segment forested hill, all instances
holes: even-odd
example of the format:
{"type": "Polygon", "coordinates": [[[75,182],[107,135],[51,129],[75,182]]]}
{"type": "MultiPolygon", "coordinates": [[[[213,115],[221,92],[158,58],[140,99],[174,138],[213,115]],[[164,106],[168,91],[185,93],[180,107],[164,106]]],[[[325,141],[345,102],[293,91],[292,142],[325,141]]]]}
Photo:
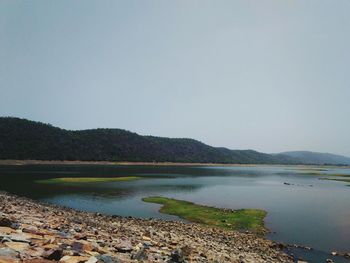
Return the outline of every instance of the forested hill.
{"type": "Polygon", "coordinates": [[[231,163],[254,164],[297,163],[294,158],[282,155],[272,155],[258,152],[251,150],[231,150],[224,148],[220,148],[212,147],[198,141],[191,139],[177,139],[149,136],[142,136],[125,130],[117,129],[98,129],[71,131],[58,128],[50,125],[18,118],[6,117],[0,117],[0,159],[35,160],[70,160],[93,161],[119,161],[142,162],[188,162],[211,163],[231,163]]]}

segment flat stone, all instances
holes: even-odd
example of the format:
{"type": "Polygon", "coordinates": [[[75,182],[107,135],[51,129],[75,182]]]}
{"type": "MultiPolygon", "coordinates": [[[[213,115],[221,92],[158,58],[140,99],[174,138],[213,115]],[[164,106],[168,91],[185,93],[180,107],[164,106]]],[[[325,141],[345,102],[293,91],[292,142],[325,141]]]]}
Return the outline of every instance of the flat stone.
{"type": "Polygon", "coordinates": [[[5,244],[7,247],[19,252],[20,252],[28,248],[29,248],[29,244],[21,242],[6,242],[5,244]]]}
{"type": "Polygon", "coordinates": [[[22,233],[20,234],[24,237],[22,238],[29,239],[43,239],[43,236],[41,235],[30,233],[22,233]]]}
{"type": "Polygon", "coordinates": [[[73,250],[80,252],[83,251],[92,251],[93,247],[92,246],[89,242],[82,240],[78,241],[76,241],[71,244],[73,250]]]}
{"type": "Polygon", "coordinates": [[[92,256],[97,256],[101,254],[95,251],[87,251],[86,253],[92,256]]]}
{"type": "Polygon", "coordinates": [[[33,246],[32,248],[32,245],[29,249],[25,250],[25,252],[28,256],[29,255],[34,258],[42,258],[42,256],[45,252],[46,251],[42,248],[37,246],[33,246]]]}
{"type": "Polygon", "coordinates": [[[87,261],[88,259],[89,261],[89,257],[79,256],[65,256],[59,260],[61,261],[59,262],[72,263],[82,263],[87,261]]]}
{"type": "Polygon", "coordinates": [[[46,244],[48,245],[43,245],[42,248],[47,249],[54,249],[58,246],[55,244],[46,244]]]}
{"type": "Polygon", "coordinates": [[[55,261],[45,259],[31,259],[27,260],[24,260],[23,263],[52,263],[57,261],[55,261]]]}
{"type": "Polygon", "coordinates": [[[18,252],[11,248],[7,247],[2,247],[4,248],[0,248],[0,258],[16,258],[18,256],[18,252]]]}
{"type": "Polygon", "coordinates": [[[6,258],[0,258],[0,263],[16,263],[20,261],[12,259],[6,258]]]}
{"type": "Polygon", "coordinates": [[[0,233],[9,234],[14,233],[17,231],[9,227],[0,226],[0,233]]]}
{"type": "Polygon", "coordinates": [[[30,243],[30,241],[27,237],[27,236],[22,233],[13,233],[9,235],[4,235],[3,237],[11,240],[15,242],[30,243]]]}
{"type": "Polygon", "coordinates": [[[88,261],[85,262],[87,263],[94,263],[98,262],[98,259],[97,258],[93,256],[94,257],[90,257],[88,261]]]}
{"type": "Polygon", "coordinates": [[[100,255],[102,256],[97,256],[96,258],[104,263],[121,263],[121,262],[118,258],[107,255],[100,255]]]}

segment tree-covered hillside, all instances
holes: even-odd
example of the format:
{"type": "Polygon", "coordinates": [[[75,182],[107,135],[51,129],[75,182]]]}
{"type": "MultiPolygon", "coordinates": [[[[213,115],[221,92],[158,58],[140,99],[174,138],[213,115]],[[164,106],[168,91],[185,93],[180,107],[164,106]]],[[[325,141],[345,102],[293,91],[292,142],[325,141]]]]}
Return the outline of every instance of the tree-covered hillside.
{"type": "Polygon", "coordinates": [[[212,147],[198,141],[191,139],[177,139],[149,136],[142,136],[125,130],[117,129],[96,129],[76,131],[71,131],[58,128],[50,125],[18,118],[6,117],[0,117],[0,159],[15,159],[22,160],[26,159],[37,160],[71,160],[94,161],[167,162],[188,162],[211,163],[240,163],[244,164],[253,163],[264,163],[268,164],[279,163],[297,163],[294,159],[290,157],[282,155],[272,155],[261,153],[251,150],[231,150],[224,148],[212,147]]]}

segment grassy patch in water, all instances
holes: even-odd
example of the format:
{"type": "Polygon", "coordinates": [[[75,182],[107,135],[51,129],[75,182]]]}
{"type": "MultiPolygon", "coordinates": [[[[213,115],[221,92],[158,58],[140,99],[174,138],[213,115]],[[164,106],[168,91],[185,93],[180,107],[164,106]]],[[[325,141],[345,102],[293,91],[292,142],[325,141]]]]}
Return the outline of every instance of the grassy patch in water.
{"type": "MultiPolygon", "coordinates": [[[[336,181],[350,183],[350,179],[342,178],[318,178],[322,180],[327,180],[336,181]]],[[[350,186],[349,184],[348,186],[350,186]]]]}
{"type": "Polygon", "coordinates": [[[332,173],[327,173],[325,172],[330,170],[326,170],[308,169],[309,170],[304,169],[300,169],[298,170],[294,170],[299,174],[310,175],[323,176],[340,177],[350,177],[350,174],[332,173]]]}
{"type": "Polygon", "coordinates": [[[329,176],[344,177],[350,177],[350,175],[348,174],[325,174],[323,175],[329,176]]]}
{"type": "Polygon", "coordinates": [[[80,183],[94,183],[107,182],[126,181],[130,181],[139,179],[142,177],[131,176],[127,176],[129,177],[71,177],[55,178],[40,180],[35,181],[38,183],[53,184],[61,184],[80,183]]]}
{"type": "MultiPolygon", "coordinates": [[[[350,174],[346,174],[332,173],[326,173],[318,172],[310,173],[312,172],[305,173],[305,172],[302,174],[311,175],[322,176],[317,179],[321,180],[325,180],[338,181],[343,182],[350,183],[350,174]],[[335,177],[341,177],[339,178],[333,178],[335,177]]],[[[349,184],[348,186],[350,186],[349,184]]]]}
{"type": "Polygon", "coordinates": [[[141,199],[145,202],[155,203],[163,205],[160,210],[161,213],[169,214],[178,216],[189,221],[209,226],[213,226],[233,230],[249,230],[253,232],[262,233],[266,232],[264,225],[264,219],[267,213],[266,211],[257,209],[243,209],[237,210],[223,209],[194,204],[194,203],[186,201],[157,196],[155,197],[148,197],[141,199]]]}

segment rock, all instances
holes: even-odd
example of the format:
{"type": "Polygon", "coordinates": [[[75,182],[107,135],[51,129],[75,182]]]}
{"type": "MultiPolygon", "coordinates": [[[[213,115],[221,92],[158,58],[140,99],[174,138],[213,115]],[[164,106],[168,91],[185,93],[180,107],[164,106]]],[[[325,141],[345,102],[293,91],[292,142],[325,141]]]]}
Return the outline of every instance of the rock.
{"type": "Polygon", "coordinates": [[[31,259],[27,260],[24,260],[23,263],[54,263],[55,261],[44,259],[31,259]]]}
{"type": "Polygon", "coordinates": [[[326,259],[326,262],[329,263],[333,263],[335,262],[331,259],[326,259]]]}
{"type": "Polygon", "coordinates": [[[5,239],[16,242],[28,243],[32,242],[28,239],[28,237],[22,233],[13,233],[9,235],[3,235],[3,241],[1,242],[4,242],[4,238],[5,239]]]}
{"type": "Polygon", "coordinates": [[[28,243],[16,242],[6,242],[5,244],[7,247],[19,252],[20,252],[28,248],[29,248],[29,244],[28,243]]]}
{"type": "Polygon", "coordinates": [[[11,227],[13,222],[9,219],[3,215],[0,215],[0,226],[7,227],[11,227]]]}
{"type": "Polygon", "coordinates": [[[142,236],[142,239],[146,241],[151,241],[151,238],[147,236],[142,236]]]}
{"type": "Polygon", "coordinates": [[[79,256],[65,256],[59,260],[61,261],[59,262],[70,263],[82,263],[87,261],[88,259],[89,261],[89,257],[79,256]]]}
{"type": "Polygon", "coordinates": [[[15,250],[11,248],[7,247],[2,247],[4,248],[0,248],[0,258],[16,258],[18,256],[18,252],[15,250]]]}
{"type": "Polygon", "coordinates": [[[180,250],[175,250],[171,252],[171,258],[172,262],[180,263],[185,261],[184,255],[183,254],[181,250],[179,249],[180,250]]]}
{"type": "Polygon", "coordinates": [[[76,227],[74,228],[75,232],[79,233],[83,230],[79,227],[76,227]]]}
{"type": "Polygon", "coordinates": [[[45,251],[43,255],[42,255],[45,259],[58,261],[59,260],[62,258],[63,254],[63,250],[58,248],[56,249],[51,249],[47,251],[45,251]]]}
{"type": "Polygon", "coordinates": [[[0,258],[0,263],[17,263],[20,261],[16,260],[7,258],[0,258]]]}
{"type": "Polygon", "coordinates": [[[9,227],[6,227],[0,226],[0,233],[9,234],[17,232],[13,229],[9,227]]]}
{"type": "Polygon", "coordinates": [[[97,263],[98,261],[99,260],[95,257],[93,256],[91,257],[90,257],[88,261],[84,262],[87,263],[97,263]]]}
{"type": "Polygon", "coordinates": [[[72,245],[71,245],[73,250],[80,252],[85,251],[91,251],[93,248],[91,244],[90,243],[83,240],[79,241],[79,242],[77,241],[72,243],[72,245]]]}
{"type": "Polygon", "coordinates": [[[136,251],[138,252],[132,255],[132,259],[138,260],[140,261],[145,260],[149,259],[148,258],[145,248],[142,248],[138,251],[136,251]]]}
{"type": "Polygon", "coordinates": [[[130,241],[125,239],[120,239],[115,245],[116,250],[119,252],[129,252],[133,250],[133,247],[130,241]]]}
{"type": "Polygon", "coordinates": [[[96,258],[104,263],[122,263],[118,258],[107,255],[99,255],[101,256],[96,256],[96,258]]]}

